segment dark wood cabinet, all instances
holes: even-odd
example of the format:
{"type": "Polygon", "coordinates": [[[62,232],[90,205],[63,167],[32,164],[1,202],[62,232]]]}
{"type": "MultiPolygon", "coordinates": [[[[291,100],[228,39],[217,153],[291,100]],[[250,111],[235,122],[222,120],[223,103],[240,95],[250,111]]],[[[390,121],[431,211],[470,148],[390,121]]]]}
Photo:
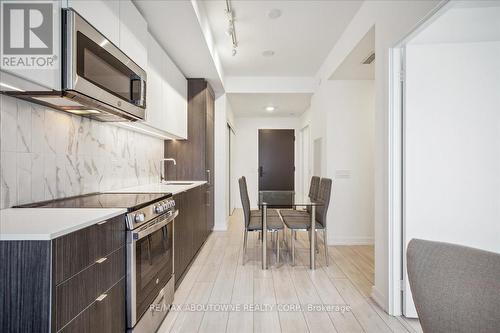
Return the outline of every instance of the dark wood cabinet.
{"type": "Polygon", "coordinates": [[[165,158],[175,158],[177,162],[175,166],[169,163],[165,164],[167,179],[172,180],[196,180],[207,181],[207,185],[203,188],[205,192],[202,197],[197,199],[199,207],[204,207],[204,212],[199,212],[198,220],[205,219],[205,224],[203,228],[200,228],[199,233],[205,235],[197,237],[195,232],[194,244],[199,244],[200,239],[205,239],[212,230],[214,226],[214,154],[215,100],[213,91],[205,79],[188,79],[188,136],[187,140],[169,140],[165,141],[165,158]]]}
{"type": "Polygon", "coordinates": [[[0,260],[4,273],[0,274],[0,291],[5,297],[0,304],[0,332],[21,331],[54,332],[124,332],[126,328],[125,289],[126,264],[125,217],[121,215],[52,240],[44,241],[0,241],[0,260]]]}
{"type": "Polygon", "coordinates": [[[123,216],[119,216],[114,218],[100,222],[94,225],[88,227],[55,239],[52,243],[55,262],[54,273],[55,283],[58,284],[91,265],[101,258],[114,251],[125,244],[125,225],[123,216]]]}
{"type": "Polygon", "coordinates": [[[199,251],[206,240],[211,230],[207,225],[207,185],[203,185],[175,195],[174,197],[179,214],[174,223],[174,267],[176,279],[176,287],[180,284],[189,266],[199,251]]]}
{"type": "Polygon", "coordinates": [[[206,168],[210,171],[207,176],[206,199],[206,219],[208,232],[213,231],[214,223],[214,152],[214,144],[215,136],[214,138],[215,116],[214,96],[212,92],[207,93],[206,128],[206,168]]]}
{"type": "Polygon", "coordinates": [[[124,298],[126,283],[125,277],[118,282],[107,291],[106,292],[106,297],[93,303],[75,318],[59,332],[64,333],[93,333],[98,332],[121,333],[126,331],[125,302],[125,296],[124,298]]]}

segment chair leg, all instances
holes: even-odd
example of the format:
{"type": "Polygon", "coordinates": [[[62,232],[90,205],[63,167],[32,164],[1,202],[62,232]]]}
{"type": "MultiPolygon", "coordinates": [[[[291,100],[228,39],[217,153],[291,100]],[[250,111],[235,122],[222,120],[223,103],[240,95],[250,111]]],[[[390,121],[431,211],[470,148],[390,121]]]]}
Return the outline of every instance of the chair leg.
{"type": "Polygon", "coordinates": [[[279,263],[280,251],[279,233],[279,230],[277,230],[276,233],[276,261],[277,265],[279,263]]]}
{"type": "Polygon", "coordinates": [[[295,246],[296,232],[297,231],[293,230],[291,232],[291,250],[292,262],[292,266],[295,266],[295,246]]]}
{"type": "Polygon", "coordinates": [[[248,232],[246,229],[244,232],[244,236],[243,253],[243,266],[245,263],[245,257],[246,259],[247,246],[248,232]]]}
{"type": "Polygon", "coordinates": [[[328,265],[328,255],[327,238],[327,230],[328,229],[324,228],[323,233],[324,246],[325,254],[325,261],[327,267],[328,265]]]}
{"type": "Polygon", "coordinates": [[[317,235],[317,231],[316,229],[314,233],[315,235],[315,247],[316,253],[319,253],[318,239],[317,235]]]}

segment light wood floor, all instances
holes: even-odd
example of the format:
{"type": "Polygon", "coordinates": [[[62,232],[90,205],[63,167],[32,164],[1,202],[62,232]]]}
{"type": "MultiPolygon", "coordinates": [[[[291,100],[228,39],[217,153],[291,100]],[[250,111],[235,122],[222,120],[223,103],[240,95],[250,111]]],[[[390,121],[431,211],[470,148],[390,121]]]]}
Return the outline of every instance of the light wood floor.
{"type": "Polygon", "coordinates": [[[250,233],[247,256],[243,266],[243,233],[242,210],[236,210],[230,221],[228,231],[212,233],[185,277],[175,294],[175,304],[230,304],[243,306],[245,304],[266,304],[275,305],[271,311],[184,311],[170,311],[159,330],[160,333],[173,332],[267,332],[422,332],[417,320],[389,316],[369,298],[374,276],[374,255],[372,246],[329,246],[329,267],[324,266],[324,254],[321,238],[316,271],[308,270],[308,238],[306,233],[299,233],[296,249],[296,266],[290,266],[287,250],[281,251],[281,264],[275,265],[275,253],[270,248],[268,261],[270,268],[265,271],[261,270],[260,251],[260,242],[257,238],[257,233],[250,233]],[[352,310],[347,312],[307,311],[286,312],[284,308],[278,310],[277,304],[304,304],[348,305],[352,310]]]}

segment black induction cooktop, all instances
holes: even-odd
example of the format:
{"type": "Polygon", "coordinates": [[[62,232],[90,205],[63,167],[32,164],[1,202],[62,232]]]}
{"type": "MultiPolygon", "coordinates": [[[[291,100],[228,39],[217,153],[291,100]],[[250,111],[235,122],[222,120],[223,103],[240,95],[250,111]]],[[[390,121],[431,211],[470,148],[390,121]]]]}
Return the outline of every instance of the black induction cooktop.
{"type": "Polygon", "coordinates": [[[162,193],[93,193],[85,195],[77,196],[34,203],[18,206],[15,208],[125,208],[130,211],[139,209],[155,202],[163,200],[172,196],[171,193],[164,194],[162,193]]]}

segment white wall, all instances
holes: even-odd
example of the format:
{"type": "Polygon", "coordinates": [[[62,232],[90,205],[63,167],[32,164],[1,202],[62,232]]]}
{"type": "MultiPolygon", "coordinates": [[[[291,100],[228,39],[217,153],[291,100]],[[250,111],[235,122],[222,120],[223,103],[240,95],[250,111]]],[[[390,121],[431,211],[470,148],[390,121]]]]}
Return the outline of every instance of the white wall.
{"type": "MultiPolygon", "coordinates": [[[[245,176],[247,180],[248,190],[252,209],[257,209],[258,187],[258,129],[295,129],[297,134],[300,122],[299,118],[295,117],[283,117],[279,118],[267,117],[239,117],[235,118],[236,126],[235,154],[234,158],[235,162],[234,173],[237,180],[240,176],[245,176]]],[[[233,185],[236,188],[234,202],[236,208],[241,208],[241,200],[239,194],[239,190],[237,182],[233,185]]],[[[296,171],[295,178],[295,187],[298,188],[298,176],[296,171]]],[[[297,157],[298,155],[297,146],[295,150],[296,164],[298,165],[297,157]]]]}
{"type": "Polygon", "coordinates": [[[327,115],[326,125],[328,129],[325,142],[326,176],[334,179],[332,193],[331,205],[328,212],[328,244],[373,244],[374,230],[374,125],[374,81],[348,81],[330,81],[326,85],[330,99],[327,105],[323,106],[327,109],[327,115]]]}
{"type": "Polygon", "coordinates": [[[214,173],[215,189],[215,219],[214,230],[227,230],[227,224],[228,212],[226,204],[230,193],[228,193],[227,174],[229,172],[227,162],[228,145],[226,136],[227,134],[227,123],[233,122],[234,117],[229,103],[227,99],[227,95],[223,94],[215,100],[215,125],[214,129],[215,133],[215,169],[214,173]]]}
{"type": "Polygon", "coordinates": [[[500,42],[482,42],[478,43],[467,43],[412,45],[407,46],[406,153],[406,221],[407,243],[413,237],[456,243],[500,253],[500,67],[498,63],[500,56],[500,42]]]}
{"type": "MultiPolygon", "coordinates": [[[[322,105],[318,100],[323,99],[329,99],[328,94],[321,93],[322,87],[341,63],[369,30],[375,25],[375,50],[376,54],[375,71],[375,111],[374,124],[375,134],[374,147],[375,163],[374,167],[375,217],[375,285],[372,295],[376,301],[391,314],[397,315],[401,313],[395,301],[396,296],[389,293],[390,270],[389,259],[389,169],[389,50],[418,24],[441,1],[365,1],[360,8],[322,65],[316,76],[319,83],[317,91],[313,98],[313,104],[322,105]]],[[[324,126],[326,109],[319,107],[311,113],[311,134],[321,138],[327,130],[324,126]]]]}

